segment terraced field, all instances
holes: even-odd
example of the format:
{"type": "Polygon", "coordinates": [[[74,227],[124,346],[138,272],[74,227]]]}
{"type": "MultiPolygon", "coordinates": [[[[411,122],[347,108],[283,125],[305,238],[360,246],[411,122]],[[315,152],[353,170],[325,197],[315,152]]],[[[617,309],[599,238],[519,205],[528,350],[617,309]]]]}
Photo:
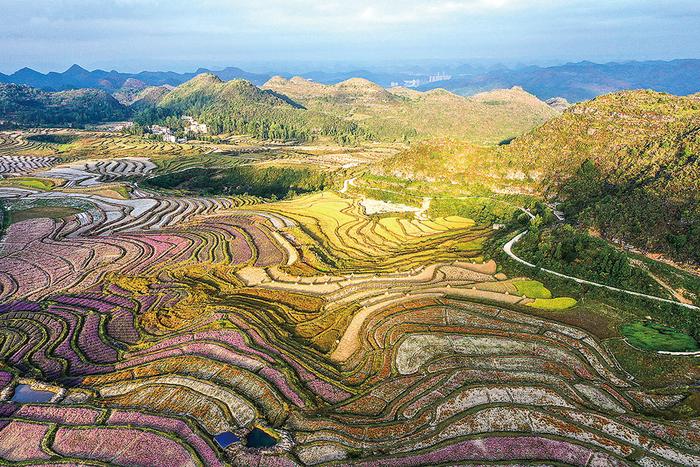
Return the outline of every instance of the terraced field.
{"type": "Polygon", "coordinates": [[[0,176],[8,174],[27,174],[39,169],[51,167],[59,162],[59,159],[50,155],[55,151],[47,144],[34,142],[27,139],[27,134],[20,132],[12,132],[4,131],[0,133],[0,176]],[[29,155],[29,151],[37,155],[29,155]]]}
{"type": "Polygon", "coordinates": [[[34,136],[46,133],[41,130],[35,130],[33,131],[0,131],[0,157],[28,155],[30,153],[51,153],[55,152],[55,148],[51,144],[34,141],[30,138],[34,136]]]}
{"type": "Polygon", "coordinates": [[[148,192],[125,180],[167,167],[152,159],[120,154],[110,159],[87,157],[31,176],[61,181],[50,192],[14,186],[0,187],[0,198],[7,204],[43,200],[87,203],[91,209],[59,219],[35,218],[9,225],[0,248],[0,463],[28,465],[450,465],[475,463],[601,465],[700,465],[700,437],[696,419],[664,419],[658,415],[686,398],[681,390],[654,391],[640,384],[622,368],[599,335],[554,319],[528,305],[553,297],[545,284],[505,275],[494,262],[483,259],[482,244],[494,229],[462,217],[429,218],[409,212],[367,216],[360,198],[328,191],[272,203],[251,197],[185,198],[148,192]],[[105,196],[121,187],[123,196],[105,196]]]}

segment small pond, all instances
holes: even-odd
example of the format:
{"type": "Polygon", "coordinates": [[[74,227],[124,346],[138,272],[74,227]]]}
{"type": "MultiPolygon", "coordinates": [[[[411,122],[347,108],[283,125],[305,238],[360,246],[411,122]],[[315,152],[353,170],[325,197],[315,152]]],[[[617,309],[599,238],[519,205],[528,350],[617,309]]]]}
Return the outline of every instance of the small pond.
{"type": "Polygon", "coordinates": [[[277,444],[278,440],[265,431],[261,429],[256,427],[247,435],[246,440],[246,446],[252,448],[266,448],[274,446],[277,444]]]}
{"type": "Polygon", "coordinates": [[[224,449],[237,442],[241,439],[236,435],[230,432],[224,432],[219,434],[214,437],[215,442],[222,448],[224,449]]]}
{"type": "Polygon", "coordinates": [[[18,384],[15,388],[11,401],[22,403],[43,403],[50,402],[56,394],[50,391],[45,391],[32,389],[29,385],[23,384],[18,384]]]}

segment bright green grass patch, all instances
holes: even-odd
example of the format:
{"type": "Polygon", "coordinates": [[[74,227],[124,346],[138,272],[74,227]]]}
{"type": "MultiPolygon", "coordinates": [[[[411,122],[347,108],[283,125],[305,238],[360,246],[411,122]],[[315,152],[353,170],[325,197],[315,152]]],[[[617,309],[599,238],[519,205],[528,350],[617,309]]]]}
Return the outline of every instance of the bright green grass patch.
{"type": "Polygon", "coordinates": [[[119,187],[114,188],[114,192],[115,191],[121,196],[125,199],[129,199],[130,195],[129,191],[126,186],[122,185],[117,186],[119,187]]]}
{"type": "Polygon", "coordinates": [[[568,309],[571,308],[577,304],[577,302],[575,299],[568,297],[560,297],[558,298],[551,298],[547,299],[543,298],[538,298],[533,302],[526,305],[531,307],[546,310],[555,310],[555,311],[568,309]]]}
{"type": "Polygon", "coordinates": [[[697,341],[690,336],[675,329],[661,324],[649,322],[637,322],[622,326],[621,331],[631,345],[639,349],[655,351],[686,352],[700,351],[700,346],[697,341]]]}
{"type": "Polygon", "coordinates": [[[532,280],[523,280],[521,281],[514,281],[512,282],[515,287],[520,295],[524,295],[528,298],[535,299],[552,299],[552,294],[541,282],[532,280]]]}
{"type": "Polygon", "coordinates": [[[36,178],[26,177],[20,177],[18,178],[11,178],[3,180],[2,184],[6,186],[22,187],[27,188],[36,189],[44,191],[49,191],[55,187],[55,183],[49,180],[36,178]]]}

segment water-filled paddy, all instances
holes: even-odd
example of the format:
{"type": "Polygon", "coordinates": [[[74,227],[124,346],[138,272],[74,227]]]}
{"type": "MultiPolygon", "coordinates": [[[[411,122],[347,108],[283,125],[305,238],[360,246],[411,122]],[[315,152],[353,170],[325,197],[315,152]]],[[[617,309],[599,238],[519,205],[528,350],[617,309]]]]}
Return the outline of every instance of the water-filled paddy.
{"type": "Polygon", "coordinates": [[[224,432],[215,436],[214,439],[219,446],[224,449],[237,442],[241,439],[236,435],[230,432],[224,432]]]}
{"type": "Polygon", "coordinates": [[[265,431],[261,429],[256,427],[250,432],[246,438],[246,446],[253,448],[266,448],[275,446],[279,442],[275,438],[265,431]]]}
{"type": "Polygon", "coordinates": [[[10,401],[22,403],[39,403],[50,402],[56,394],[54,392],[48,391],[36,390],[25,384],[19,384],[15,389],[13,396],[10,401]]]}

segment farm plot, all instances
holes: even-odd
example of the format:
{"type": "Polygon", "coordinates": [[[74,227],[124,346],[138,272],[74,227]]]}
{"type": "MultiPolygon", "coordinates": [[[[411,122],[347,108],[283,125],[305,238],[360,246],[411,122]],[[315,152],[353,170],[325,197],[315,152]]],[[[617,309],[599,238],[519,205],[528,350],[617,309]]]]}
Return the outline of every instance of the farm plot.
{"type": "MultiPolygon", "coordinates": [[[[139,233],[151,228],[160,229],[170,220],[176,223],[184,222],[186,215],[173,209],[166,217],[149,220],[144,216],[135,219],[132,223],[115,225],[109,234],[100,229],[90,228],[92,224],[81,224],[78,220],[84,213],[73,216],[67,220],[35,219],[16,223],[9,228],[0,251],[0,299],[19,298],[41,299],[57,292],[82,291],[98,285],[110,273],[129,275],[154,273],[164,263],[175,265],[192,261],[209,261],[228,264],[234,267],[248,263],[263,266],[287,262],[284,250],[273,243],[273,237],[263,219],[251,217],[250,213],[240,216],[223,216],[198,224],[187,230],[173,230],[139,233]]],[[[205,214],[207,206],[198,206],[205,214]]],[[[197,206],[187,205],[193,212],[197,206]]]]}
{"type": "Polygon", "coordinates": [[[81,137],[67,147],[62,149],[61,156],[68,160],[101,162],[87,171],[100,173],[104,169],[107,175],[116,168],[119,173],[123,171],[118,167],[107,168],[110,162],[116,160],[131,160],[150,159],[159,173],[170,173],[198,167],[222,168],[292,157],[289,153],[280,149],[270,148],[264,146],[242,147],[226,145],[216,145],[200,142],[188,144],[178,144],[154,141],[139,137],[82,132],[81,137]]]}
{"type": "Polygon", "coordinates": [[[103,182],[110,182],[119,179],[131,177],[143,177],[152,172],[157,166],[147,158],[124,158],[120,159],[79,161],[61,165],[39,173],[39,176],[56,179],[66,180],[65,188],[78,187],[93,187],[103,182]]]}
{"type": "Polygon", "coordinates": [[[58,159],[54,157],[15,156],[0,156],[0,174],[28,174],[40,169],[50,167],[58,163],[58,159]]]}
{"type": "Polygon", "coordinates": [[[344,272],[369,273],[406,270],[427,264],[456,259],[479,259],[480,247],[470,248],[470,243],[488,234],[488,230],[476,228],[472,220],[456,217],[420,220],[409,217],[367,217],[357,200],[346,199],[330,192],[325,192],[289,201],[265,206],[265,210],[285,215],[297,221],[300,226],[299,230],[294,232],[302,246],[302,259],[311,266],[323,260],[329,263],[336,269],[344,272]]]}
{"type": "Polygon", "coordinates": [[[472,461],[511,462],[556,462],[584,465],[594,461],[607,465],[638,463],[678,463],[689,465],[698,462],[698,441],[690,426],[657,421],[645,426],[638,425],[636,411],[663,401],[650,394],[642,394],[601,345],[584,332],[519,313],[452,299],[421,299],[372,315],[363,325],[362,344],[342,366],[345,376],[364,389],[356,396],[335,407],[336,415],[326,420],[294,418],[296,452],[305,464],[324,464],[334,461],[340,464],[421,465],[428,463],[460,463],[472,461]],[[673,438],[663,435],[676,430],[680,436],[673,438]],[[356,461],[358,451],[370,458],[356,461]]]}
{"type": "Polygon", "coordinates": [[[123,410],[105,410],[72,405],[51,407],[43,405],[19,405],[5,405],[0,416],[3,427],[0,431],[0,458],[13,463],[36,463],[57,462],[73,464],[82,464],[87,461],[108,463],[112,465],[133,466],[151,466],[162,465],[163,459],[167,459],[168,465],[179,466],[217,466],[224,465],[216,451],[197,430],[181,419],[155,416],[143,412],[123,410]]]}
{"type": "Polygon", "coordinates": [[[35,141],[29,137],[46,133],[41,130],[31,130],[29,131],[0,131],[0,157],[27,156],[49,156],[57,151],[51,144],[35,141]]]}

